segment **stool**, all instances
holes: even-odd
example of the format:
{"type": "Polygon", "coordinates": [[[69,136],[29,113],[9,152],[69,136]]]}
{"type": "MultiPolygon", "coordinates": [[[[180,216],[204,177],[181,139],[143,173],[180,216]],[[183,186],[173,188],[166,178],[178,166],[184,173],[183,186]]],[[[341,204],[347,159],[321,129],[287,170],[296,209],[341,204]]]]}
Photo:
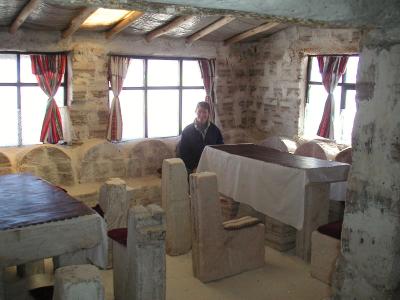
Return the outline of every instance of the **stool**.
{"type": "Polygon", "coordinates": [[[73,265],[71,266],[61,267],[55,271],[55,279],[53,300],[74,300],[78,299],[83,300],[104,300],[104,290],[100,276],[99,270],[94,265],[73,265]]]}
{"type": "Polygon", "coordinates": [[[327,284],[331,285],[332,280],[332,276],[335,270],[336,261],[340,253],[340,242],[342,225],[342,221],[340,221],[321,226],[315,231],[312,233],[311,264],[311,275],[315,278],[327,284]]]}

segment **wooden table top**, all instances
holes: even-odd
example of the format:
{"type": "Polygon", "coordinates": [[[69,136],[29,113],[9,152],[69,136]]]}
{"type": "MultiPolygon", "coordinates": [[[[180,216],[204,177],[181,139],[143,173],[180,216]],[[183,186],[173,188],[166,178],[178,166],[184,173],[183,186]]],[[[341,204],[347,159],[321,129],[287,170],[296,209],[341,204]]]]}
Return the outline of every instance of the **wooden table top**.
{"type": "Polygon", "coordinates": [[[92,209],[70,196],[61,189],[35,176],[27,174],[9,174],[0,176],[0,230],[10,229],[73,218],[95,213],[92,209]]]}
{"type": "Polygon", "coordinates": [[[323,160],[310,157],[301,156],[279,151],[277,150],[253,144],[231,144],[229,145],[216,145],[211,147],[228,153],[258,160],[270,163],[278,164],[284,166],[293,168],[304,169],[314,169],[336,167],[349,167],[348,164],[332,161],[323,160]]]}

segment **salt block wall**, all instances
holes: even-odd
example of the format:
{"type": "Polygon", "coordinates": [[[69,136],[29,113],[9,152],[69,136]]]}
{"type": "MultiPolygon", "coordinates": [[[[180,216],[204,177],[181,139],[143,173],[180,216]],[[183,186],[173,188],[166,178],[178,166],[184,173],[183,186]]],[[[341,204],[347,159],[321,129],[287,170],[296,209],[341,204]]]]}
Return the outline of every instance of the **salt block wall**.
{"type": "Polygon", "coordinates": [[[105,40],[102,35],[98,34],[76,36],[70,44],[70,49],[72,49],[72,70],[73,74],[72,81],[73,93],[72,95],[71,118],[76,135],[76,141],[82,141],[91,138],[105,138],[107,129],[109,109],[107,68],[108,66],[108,54],[146,55],[153,56],[171,56],[194,57],[204,57],[208,58],[215,57],[217,44],[209,42],[201,42],[190,47],[186,46],[183,40],[163,39],[158,39],[150,43],[145,42],[142,37],[134,36],[121,36],[111,41],[105,40]]]}
{"type": "Polygon", "coordinates": [[[357,78],[357,95],[359,106],[353,130],[353,161],[346,203],[342,236],[342,256],[339,260],[335,285],[335,299],[400,299],[400,135],[400,28],[389,30],[373,31],[364,38],[357,78]]]}
{"type": "Polygon", "coordinates": [[[217,64],[218,76],[217,85],[218,107],[218,115],[222,128],[226,130],[234,128],[256,128],[268,135],[277,135],[294,136],[302,133],[305,101],[305,86],[307,78],[307,62],[306,55],[311,54],[333,54],[358,53],[360,33],[358,30],[344,29],[318,29],[300,26],[296,26],[281,31],[258,42],[252,43],[238,44],[229,48],[225,47],[218,48],[217,64]]]}
{"type": "Polygon", "coordinates": [[[279,32],[258,42],[241,44],[225,47],[220,43],[199,41],[188,47],[182,39],[157,39],[148,44],[142,37],[122,34],[113,40],[106,40],[101,33],[78,33],[67,39],[61,39],[59,32],[44,32],[25,30],[18,31],[16,35],[11,35],[4,31],[0,32],[0,38],[3,42],[0,50],[39,51],[70,51],[71,86],[72,90],[70,113],[76,136],[75,143],[80,143],[88,139],[96,138],[105,139],[107,127],[109,109],[107,72],[108,54],[171,56],[217,58],[216,82],[217,100],[217,123],[226,134],[228,142],[242,142],[262,139],[266,136],[277,135],[295,136],[302,133],[305,96],[306,69],[306,55],[320,53],[353,53],[358,51],[360,31],[345,29],[316,29],[300,26],[295,26],[279,32]]]}
{"type": "Polygon", "coordinates": [[[69,109],[74,130],[76,135],[75,143],[80,143],[88,139],[96,138],[105,139],[108,121],[109,107],[107,69],[109,54],[154,56],[194,57],[211,58],[216,57],[216,49],[221,44],[212,42],[199,41],[190,46],[185,45],[184,39],[174,39],[160,38],[148,43],[140,36],[122,34],[112,40],[106,40],[102,33],[77,33],[67,39],[62,39],[59,32],[49,32],[26,30],[19,30],[14,36],[5,31],[0,31],[0,40],[2,40],[0,51],[52,52],[57,51],[68,51],[70,55],[70,70],[72,74],[71,83],[72,91],[71,104],[69,109]]]}

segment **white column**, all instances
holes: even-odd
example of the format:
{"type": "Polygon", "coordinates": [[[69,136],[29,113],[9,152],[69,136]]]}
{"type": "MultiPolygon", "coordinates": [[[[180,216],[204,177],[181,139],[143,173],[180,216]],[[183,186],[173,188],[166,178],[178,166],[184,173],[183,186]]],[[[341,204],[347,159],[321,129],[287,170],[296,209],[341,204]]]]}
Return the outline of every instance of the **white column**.
{"type": "Polygon", "coordinates": [[[126,299],[133,300],[152,300],[154,299],[161,300],[165,299],[166,287],[165,250],[165,216],[163,211],[158,205],[150,205],[146,207],[140,206],[136,206],[129,211],[128,232],[128,243],[127,247],[128,253],[128,274],[127,295],[126,299]]]}
{"type": "Polygon", "coordinates": [[[166,250],[169,255],[181,255],[187,253],[191,247],[191,232],[190,209],[190,202],[189,197],[187,172],[184,164],[182,160],[178,158],[173,158],[171,159],[164,159],[162,167],[162,206],[165,212],[166,218],[166,250]]]}

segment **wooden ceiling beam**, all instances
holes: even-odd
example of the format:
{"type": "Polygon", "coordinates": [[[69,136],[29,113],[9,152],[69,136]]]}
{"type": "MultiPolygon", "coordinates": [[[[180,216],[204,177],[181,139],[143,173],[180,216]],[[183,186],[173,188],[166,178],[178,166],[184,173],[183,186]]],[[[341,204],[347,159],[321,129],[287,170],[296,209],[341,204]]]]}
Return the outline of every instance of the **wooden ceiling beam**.
{"type": "Polygon", "coordinates": [[[256,27],[241,33],[233,36],[229,38],[224,41],[224,45],[230,45],[234,43],[238,42],[244,39],[255,35],[259,33],[264,32],[276,27],[276,26],[280,25],[280,23],[268,22],[256,27]]]}
{"type": "Polygon", "coordinates": [[[72,19],[68,28],[63,31],[62,32],[62,38],[67,38],[76,32],[84,22],[91,14],[97,10],[97,7],[87,7],[82,9],[78,15],[72,19]]]}
{"type": "Polygon", "coordinates": [[[207,26],[200,30],[196,32],[190,36],[186,38],[186,42],[187,44],[191,44],[195,41],[202,38],[203,37],[218,29],[231,22],[236,18],[232,16],[225,16],[207,26]]]}
{"type": "Polygon", "coordinates": [[[188,15],[184,16],[181,16],[176,18],[172,21],[147,33],[145,36],[146,41],[149,42],[158,37],[166,34],[192,18],[194,16],[188,15]]]}
{"type": "Polygon", "coordinates": [[[10,34],[15,34],[16,32],[34,10],[38,7],[41,2],[41,0],[30,0],[20,12],[16,18],[14,20],[9,29],[10,34]]]}
{"type": "Polygon", "coordinates": [[[105,33],[106,39],[110,39],[128,27],[144,14],[143,12],[137,11],[133,11],[128,14],[111,29],[107,32],[105,33]]]}

